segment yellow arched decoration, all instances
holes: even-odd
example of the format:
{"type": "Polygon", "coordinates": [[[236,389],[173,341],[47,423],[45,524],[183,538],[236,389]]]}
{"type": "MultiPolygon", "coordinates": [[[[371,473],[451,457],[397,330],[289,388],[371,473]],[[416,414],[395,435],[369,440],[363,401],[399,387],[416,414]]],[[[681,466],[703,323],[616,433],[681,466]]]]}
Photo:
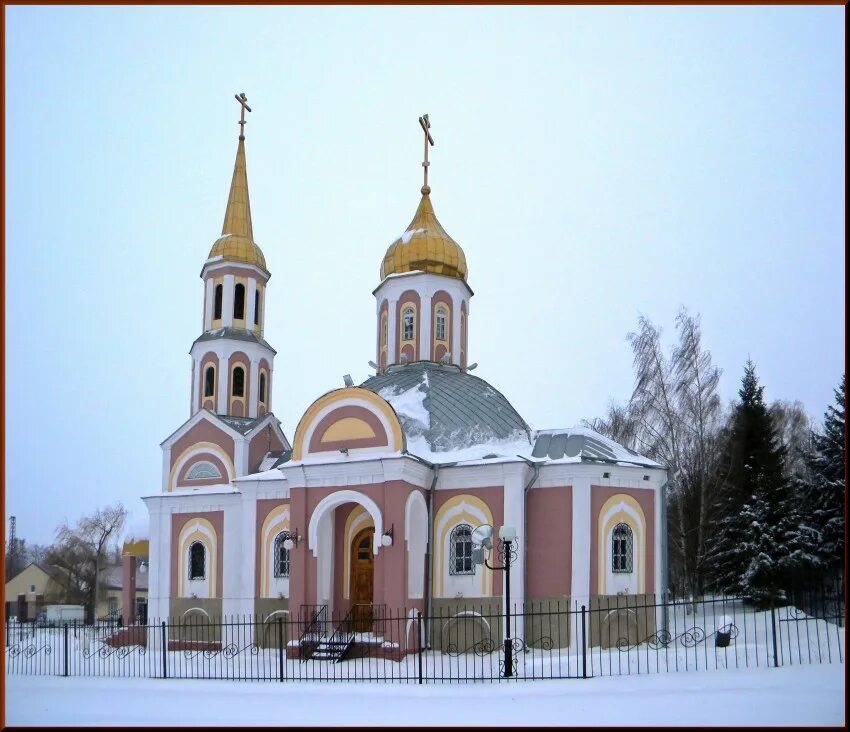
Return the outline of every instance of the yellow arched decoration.
{"type": "Polygon", "coordinates": [[[417,354],[417,338],[419,327],[419,317],[418,308],[415,302],[411,301],[405,301],[398,310],[399,316],[399,331],[398,335],[399,351],[401,355],[401,350],[406,344],[414,344],[414,353],[417,354]],[[413,337],[410,339],[404,339],[404,314],[406,309],[412,309],[414,318],[413,323],[413,337]]]}
{"type": "Polygon", "coordinates": [[[351,417],[347,417],[334,422],[324,433],[319,440],[322,442],[329,442],[348,439],[366,439],[375,437],[375,433],[372,427],[364,421],[358,418],[351,417]]]}
{"type": "Polygon", "coordinates": [[[217,552],[218,538],[217,533],[211,523],[206,519],[198,517],[188,520],[181,530],[178,539],[178,551],[176,559],[176,570],[178,574],[178,597],[186,597],[187,568],[186,563],[189,548],[195,541],[199,541],[204,546],[208,559],[207,563],[208,569],[207,577],[210,597],[215,599],[217,590],[217,552]],[[201,529],[206,529],[207,534],[201,529]]]}
{"type": "Polygon", "coordinates": [[[234,402],[241,402],[243,409],[243,417],[247,415],[247,405],[249,386],[249,372],[248,368],[242,360],[236,362],[230,367],[228,388],[228,404],[229,406],[228,413],[232,413],[234,402]],[[241,367],[243,370],[243,396],[238,396],[233,395],[233,376],[235,369],[241,367]]]}
{"type": "Polygon", "coordinates": [[[261,547],[260,568],[260,597],[270,597],[269,579],[273,560],[274,540],[277,535],[283,531],[290,531],[290,517],[289,504],[283,504],[269,512],[262,525],[260,536],[261,547]]]}
{"type": "Polygon", "coordinates": [[[211,318],[211,329],[215,330],[222,327],[224,312],[224,279],[222,275],[213,279],[213,295],[210,314],[211,318]],[[215,317],[215,295],[216,287],[220,285],[222,288],[222,307],[219,319],[215,317]]]}
{"type": "Polygon", "coordinates": [[[349,599],[350,595],[350,579],[351,545],[356,533],[366,528],[370,527],[374,528],[374,522],[371,516],[364,506],[358,504],[351,512],[344,523],[343,540],[343,599],[349,599]]]}
{"type": "Polygon", "coordinates": [[[256,387],[257,391],[258,405],[267,409],[267,405],[270,394],[270,385],[268,373],[266,367],[259,368],[257,384],[256,387]],[[265,391],[264,398],[260,400],[260,381],[263,376],[265,379],[265,391]]]}
{"type": "MultiPolygon", "coordinates": [[[[455,526],[464,523],[471,525],[473,529],[483,523],[493,526],[493,516],[489,506],[481,499],[471,494],[462,494],[453,497],[445,502],[438,511],[434,519],[435,540],[432,587],[433,597],[444,597],[444,579],[446,571],[446,561],[444,549],[447,538],[455,526]],[[484,521],[466,508],[446,522],[441,526],[442,519],[452,510],[462,505],[477,509],[484,517],[484,521]]],[[[481,586],[482,596],[492,596],[492,571],[481,572],[481,586]]]]}
{"type": "Polygon", "coordinates": [[[209,442],[198,442],[185,449],[174,462],[171,470],[169,474],[168,489],[170,491],[174,490],[177,476],[191,453],[209,452],[219,458],[225,466],[228,472],[226,479],[229,483],[235,474],[234,465],[229,455],[217,444],[209,442]]]}
{"type": "Polygon", "coordinates": [[[615,526],[620,523],[627,524],[632,531],[635,544],[633,548],[634,568],[637,581],[636,595],[645,593],[647,523],[645,515],[638,501],[628,494],[615,494],[604,503],[597,517],[597,594],[602,595],[608,594],[607,581],[608,561],[608,541],[615,526]],[[606,518],[606,514],[615,506],[621,503],[625,504],[637,514],[638,520],[631,514],[621,508],[606,518]]]}
{"type": "Polygon", "coordinates": [[[202,406],[205,400],[212,399],[214,406],[217,400],[218,384],[218,370],[217,363],[213,361],[207,361],[203,366],[200,377],[201,381],[199,393],[200,393],[200,402],[199,407],[202,406]],[[205,395],[206,377],[206,371],[211,368],[213,369],[213,394],[209,396],[205,395]]]}
{"type": "Polygon", "coordinates": [[[361,406],[383,416],[390,427],[390,444],[387,449],[391,451],[402,451],[405,447],[405,438],[399,421],[395,412],[388,402],[369,390],[359,387],[344,387],[327,393],[315,401],[304,414],[299,422],[294,435],[292,461],[304,460],[308,447],[305,443],[305,439],[310,429],[314,424],[318,414],[327,407],[335,403],[351,399],[356,400],[357,406],[361,406]]]}
{"type": "Polygon", "coordinates": [[[449,308],[442,301],[438,301],[435,305],[433,310],[434,334],[434,344],[444,344],[448,345],[450,339],[451,327],[449,308]],[[441,313],[444,317],[444,321],[445,325],[443,338],[439,338],[437,327],[437,318],[441,313]]]}

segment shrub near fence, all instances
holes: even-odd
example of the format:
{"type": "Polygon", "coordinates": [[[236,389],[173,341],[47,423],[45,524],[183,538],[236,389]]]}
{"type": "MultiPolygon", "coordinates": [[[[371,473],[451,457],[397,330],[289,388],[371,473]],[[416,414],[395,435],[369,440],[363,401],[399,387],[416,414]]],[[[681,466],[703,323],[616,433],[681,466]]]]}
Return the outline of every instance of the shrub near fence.
{"type": "Polygon", "coordinates": [[[713,597],[657,603],[652,596],[594,598],[586,607],[574,602],[535,602],[511,609],[510,666],[505,670],[504,615],[486,606],[448,609],[426,617],[415,611],[391,613],[377,605],[343,617],[328,615],[326,608],[310,608],[296,618],[287,615],[226,617],[220,620],[187,618],[123,627],[110,623],[40,627],[30,622],[6,626],[6,672],[11,674],[263,680],[270,681],[376,681],[420,683],[546,679],[844,662],[844,592],[809,592],[788,594],[796,602],[759,610],[742,598],[713,597]]]}

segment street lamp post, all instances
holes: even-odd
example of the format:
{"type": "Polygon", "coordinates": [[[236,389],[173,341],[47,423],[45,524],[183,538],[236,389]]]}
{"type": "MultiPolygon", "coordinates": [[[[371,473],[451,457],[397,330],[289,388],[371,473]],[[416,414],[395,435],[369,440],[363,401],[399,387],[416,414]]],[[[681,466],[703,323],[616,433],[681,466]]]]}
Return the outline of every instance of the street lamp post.
{"type": "Polygon", "coordinates": [[[512,527],[505,525],[500,528],[499,535],[501,539],[501,547],[499,552],[502,562],[501,566],[497,565],[490,565],[482,555],[483,563],[490,569],[494,571],[500,570],[505,572],[505,617],[504,660],[504,674],[505,678],[513,676],[513,641],[511,637],[510,614],[510,571],[512,559],[516,559],[516,551],[513,546],[516,538],[516,530],[512,527]]]}

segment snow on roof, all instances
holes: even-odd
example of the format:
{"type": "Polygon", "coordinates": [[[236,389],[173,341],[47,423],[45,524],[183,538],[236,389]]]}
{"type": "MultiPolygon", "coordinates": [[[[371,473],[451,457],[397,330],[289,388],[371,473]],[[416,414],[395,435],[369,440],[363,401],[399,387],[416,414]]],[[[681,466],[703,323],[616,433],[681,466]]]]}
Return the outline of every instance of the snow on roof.
{"type": "Polygon", "coordinates": [[[548,462],[565,463],[597,460],[597,461],[623,464],[640,465],[653,468],[664,468],[661,464],[646,457],[589,428],[583,427],[538,430],[531,457],[544,459],[548,462]]]}
{"type": "Polygon", "coordinates": [[[422,385],[428,386],[427,373],[421,383],[403,391],[396,385],[391,385],[379,390],[377,395],[389,402],[397,414],[421,425],[426,430],[430,428],[430,414],[424,406],[424,401],[427,396],[427,392],[420,389],[422,385]]]}
{"type": "Polygon", "coordinates": [[[234,482],[255,481],[286,480],[286,478],[277,467],[270,469],[239,477],[234,479],[234,482]]]}

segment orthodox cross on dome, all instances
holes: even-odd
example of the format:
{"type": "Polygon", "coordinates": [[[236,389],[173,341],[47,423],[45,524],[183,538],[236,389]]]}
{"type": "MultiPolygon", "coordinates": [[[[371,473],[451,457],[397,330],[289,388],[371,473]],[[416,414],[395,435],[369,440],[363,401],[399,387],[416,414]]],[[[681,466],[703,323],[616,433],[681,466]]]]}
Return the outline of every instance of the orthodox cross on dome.
{"type": "Polygon", "coordinates": [[[431,127],[428,114],[419,117],[419,122],[424,132],[424,160],[422,164],[424,171],[424,184],[421,192],[425,195],[431,192],[428,184],[428,168],[430,164],[428,160],[428,151],[429,145],[434,146],[434,141],[429,131],[431,127]]]}
{"type": "Polygon", "coordinates": [[[240,131],[239,140],[244,140],[244,125],[246,124],[245,115],[245,111],[252,112],[251,108],[247,105],[247,97],[245,93],[243,93],[234,95],[236,100],[238,101],[241,107],[240,131]]]}

